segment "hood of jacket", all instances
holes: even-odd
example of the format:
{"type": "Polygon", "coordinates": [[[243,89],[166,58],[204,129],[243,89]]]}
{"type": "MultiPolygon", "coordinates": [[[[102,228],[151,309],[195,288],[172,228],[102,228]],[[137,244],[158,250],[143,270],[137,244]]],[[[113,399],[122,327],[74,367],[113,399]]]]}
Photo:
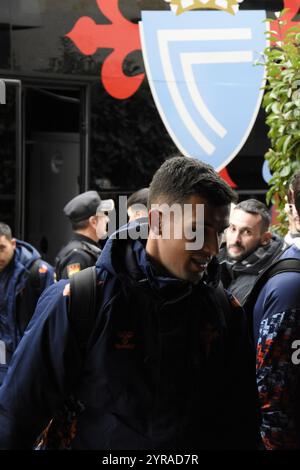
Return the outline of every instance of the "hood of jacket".
{"type": "Polygon", "coordinates": [[[18,264],[22,265],[26,270],[28,270],[34,261],[41,258],[41,256],[39,253],[33,246],[26,242],[17,239],[16,242],[15,263],[18,264]]]}
{"type": "MultiPolygon", "coordinates": [[[[156,295],[163,298],[170,297],[175,300],[178,298],[188,294],[196,285],[190,282],[173,277],[162,267],[149,257],[145,249],[147,240],[148,224],[142,220],[136,220],[122,227],[108,239],[102,252],[96,264],[97,274],[100,279],[106,276],[116,277],[125,285],[136,285],[142,283],[148,282],[156,295]],[[143,236],[138,239],[134,239],[139,231],[143,236]]],[[[203,278],[198,284],[203,283],[214,286],[218,285],[220,279],[219,264],[215,258],[209,264],[207,272],[203,278]]]]}

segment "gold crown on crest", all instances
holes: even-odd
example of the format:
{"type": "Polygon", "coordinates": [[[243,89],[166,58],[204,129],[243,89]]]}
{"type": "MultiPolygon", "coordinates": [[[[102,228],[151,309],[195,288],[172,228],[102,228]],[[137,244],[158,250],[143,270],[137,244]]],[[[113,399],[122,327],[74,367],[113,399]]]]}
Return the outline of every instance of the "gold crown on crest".
{"type": "Polygon", "coordinates": [[[243,0],[165,0],[165,2],[169,3],[172,11],[177,15],[189,10],[196,9],[215,9],[224,11],[232,14],[236,14],[239,9],[239,4],[243,2],[243,0]]]}

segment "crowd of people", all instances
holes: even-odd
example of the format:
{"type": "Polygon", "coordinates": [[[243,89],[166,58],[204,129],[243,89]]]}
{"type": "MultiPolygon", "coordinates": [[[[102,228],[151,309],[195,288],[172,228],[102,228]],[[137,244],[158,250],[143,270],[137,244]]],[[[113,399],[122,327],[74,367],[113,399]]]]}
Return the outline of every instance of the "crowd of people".
{"type": "Polygon", "coordinates": [[[266,270],[282,259],[300,260],[300,172],[294,175],[288,191],[286,208],[290,229],[284,239],[273,233],[269,210],[261,201],[250,199],[237,203],[237,195],[211,167],[195,159],[178,156],[166,160],[154,175],[150,186],[131,195],[127,202],[128,223],[107,239],[102,251],[98,242],[106,237],[110,211],[114,211],[114,200],[102,200],[96,191],[88,191],[75,197],[63,209],[72,225],[73,237],[57,254],[53,269],[30,244],[13,238],[10,227],[0,222],[0,449],[217,449],[300,449],[299,366],[292,361],[294,342],[300,339],[300,269],[280,271],[268,279],[259,291],[250,316],[245,313],[249,296],[266,270]],[[132,231],[148,236],[132,237],[132,231]],[[165,211],[176,206],[177,210],[165,211]]]}

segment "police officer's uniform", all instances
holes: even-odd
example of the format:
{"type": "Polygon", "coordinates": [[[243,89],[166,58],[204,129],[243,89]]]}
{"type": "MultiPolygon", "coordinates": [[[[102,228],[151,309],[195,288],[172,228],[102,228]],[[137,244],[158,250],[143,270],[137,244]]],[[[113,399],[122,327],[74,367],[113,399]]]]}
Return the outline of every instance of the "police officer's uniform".
{"type": "MultiPolygon", "coordinates": [[[[86,236],[78,233],[74,233],[69,243],[62,248],[58,254],[55,261],[56,267],[56,280],[69,278],[75,273],[95,264],[101,252],[98,243],[86,236]]],[[[86,220],[90,217],[101,211],[108,211],[114,209],[114,202],[111,200],[102,200],[96,191],[88,191],[73,198],[64,208],[64,214],[69,218],[71,222],[76,223],[86,220]]]]}

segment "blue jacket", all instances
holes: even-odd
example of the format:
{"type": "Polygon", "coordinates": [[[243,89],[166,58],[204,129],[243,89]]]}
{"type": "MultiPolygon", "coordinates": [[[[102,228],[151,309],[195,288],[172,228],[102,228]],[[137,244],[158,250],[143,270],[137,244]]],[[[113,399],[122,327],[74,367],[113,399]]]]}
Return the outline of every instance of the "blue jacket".
{"type": "Polygon", "coordinates": [[[10,264],[0,275],[0,338],[1,344],[0,385],[6,373],[11,357],[17,346],[24,332],[22,328],[25,319],[30,319],[34,311],[39,297],[44,289],[54,282],[54,271],[52,267],[41,259],[40,255],[34,247],[23,241],[17,240],[16,250],[13,258],[10,264]],[[30,273],[30,268],[36,260],[40,260],[37,267],[37,279],[32,280],[30,273]]]}
{"type": "MultiPolygon", "coordinates": [[[[261,290],[254,308],[253,317],[255,342],[257,346],[257,380],[262,412],[262,423],[261,432],[265,446],[269,449],[300,449],[300,384],[299,365],[293,363],[292,358],[294,350],[293,342],[300,339],[300,273],[289,272],[278,274],[271,278],[261,290]]],[[[293,245],[284,252],[281,258],[300,258],[300,249],[293,245]]]]}
{"type": "Polygon", "coordinates": [[[228,303],[229,317],[225,318],[223,310],[216,301],[214,290],[217,281],[215,267],[210,267],[215,274],[196,285],[170,277],[153,266],[141,241],[114,240],[109,239],[97,263],[98,279],[104,280],[101,305],[89,343],[87,354],[82,358],[76,336],[68,318],[69,285],[64,280],[49,288],[40,300],[35,314],[12,361],[8,374],[0,392],[0,448],[30,448],[39,434],[70,394],[77,398],[81,411],[72,425],[72,440],[64,443],[74,449],[188,449],[251,448],[256,445],[257,431],[257,410],[254,353],[250,346],[243,310],[228,303]]]}

